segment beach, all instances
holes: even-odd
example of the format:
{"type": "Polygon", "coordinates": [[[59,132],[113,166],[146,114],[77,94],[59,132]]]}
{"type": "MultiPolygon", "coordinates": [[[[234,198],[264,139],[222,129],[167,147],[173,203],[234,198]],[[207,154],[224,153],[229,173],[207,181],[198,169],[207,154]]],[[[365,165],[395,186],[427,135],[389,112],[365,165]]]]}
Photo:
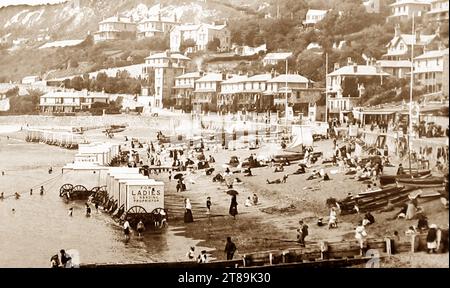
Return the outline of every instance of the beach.
{"type": "MultiPolygon", "coordinates": [[[[203,169],[185,173],[186,191],[176,192],[176,180],[169,181],[167,172],[151,176],[155,179],[164,181],[169,213],[169,230],[165,234],[147,235],[142,243],[134,238],[127,244],[122,241],[122,229],[107,215],[95,214],[89,220],[83,216],[83,203],[75,203],[77,217],[67,218],[68,206],[58,196],[60,185],[65,184],[54,180],[46,189],[46,195],[40,197],[37,190],[32,196],[24,194],[19,200],[7,199],[0,202],[2,217],[10,225],[0,225],[0,251],[13,251],[4,262],[11,266],[28,267],[47,267],[49,259],[63,247],[81,250],[83,262],[186,261],[185,255],[191,245],[196,246],[196,251],[207,249],[210,259],[226,259],[223,251],[226,237],[230,236],[238,249],[235,258],[253,252],[297,247],[296,232],[299,220],[305,221],[309,227],[309,234],[306,239],[306,245],[317,245],[321,241],[354,241],[354,228],[364,215],[352,214],[338,217],[338,229],[328,229],[327,225],[320,227],[316,225],[317,219],[323,217],[326,224],[329,212],[325,201],[331,197],[342,200],[348,193],[357,194],[367,186],[340,171],[338,167],[325,167],[320,160],[307,171],[324,168],[332,180],[327,182],[319,179],[306,180],[310,173],[299,175],[290,175],[285,183],[268,185],[265,180],[281,179],[283,175],[292,173],[299,168],[296,163],[286,167],[284,172],[274,173],[272,167],[252,168],[253,176],[247,177],[242,173],[235,173],[234,177],[242,180],[233,187],[238,193],[238,214],[234,220],[228,213],[231,198],[225,185],[212,181],[212,176],[224,171],[223,165],[233,156],[243,159],[259,151],[246,149],[228,150],[220,149],[216,152],[206,149],[205,156],[213,155],[216,161],[213,166],[216,170],[208,177],[203,169]],[[192,202],[194,223],[183,223],[183,198],[189,198],[192,202]],[[258,194],[259,204],[245,208],[244,201],[254,193],[258,194]],[[211,197],[212,204],[211,215],[206,214],[206,197],[211,197]],[[44,238],[46,245],[33,245],[33,239],[44,238]],[[31,263],[24,262],[21,255],[31,255],[31,263]],[[10,213],[12,208],[16,209],[15,214],[10,213]],[[26,233],[28,241],[23,239],[26,233]]],[[[0,136],[0,149],[1,169],[7,172],[1,180],[0,191],[10,194],[19,191],[26,193],[29,189],[57,175],[65,164],[73,161],[75,151],[53,146],[25,142],[23,131],[6,129],[0,136]],[[48,167],[53,167],[55,175],[48,175],[48,167]]],[[[125,136],[156,141],[156,131],[167,131],[171,125],[167,118],[132,118],[126,130],[109,139],[98,129],[88,130],[84,136],[93,141],[125,142],[125,136]]],[[[377,221],[367,228],[368,238],[380,238],[393,235],[395,230],[405,239],[404,231],[410,226],[416,224],[417,220],[388,220],[398,211],[397,207],[394,212],[372,213],[377,221]]],[[[418,266],[449,267],[448,254],[422,257],[426,253],[418,252],[407,257],[400,255],[386,263],[387,266],[414,267],[418,266]]],[[[437,199],[422,203],[418,203],[425,208],[430,223],[443,227],[448,224],[448,212],[437,199]]],[[[123,123],[124,117],[108,117],[104,123],[99,118],[89,119],[56,120],[55,126],[109,125],[123,123]]],[[[31,123],[35,126],[51,126],[53,119],[37,119],[16,118],[16,126],[31,123]]],[[[332,150],[333,143],[330,139],[314,142],[314,150],[326,153],[332,150]]],[[[11,125],[10,120],[2,118],[0,124],[11,125]]],[[[396,168],[386,168],[385,173],[395,173],[396,168]]]]}

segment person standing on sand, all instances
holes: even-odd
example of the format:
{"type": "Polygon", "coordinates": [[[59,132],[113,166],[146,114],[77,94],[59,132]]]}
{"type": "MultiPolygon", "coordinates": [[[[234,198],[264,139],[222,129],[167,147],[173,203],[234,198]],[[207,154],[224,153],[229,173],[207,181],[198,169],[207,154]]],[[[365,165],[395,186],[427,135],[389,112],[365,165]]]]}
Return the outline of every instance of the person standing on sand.
{"type": "Polygon", "coordinates": [[[232,260],[235,252],[237,250],[236,245],[232,242],[231,237],[227,237],[227,242],[224,250],[225,254],[226,252],[227,260],[232,260]]]}
{"type": "Polygon", "coordinates": [[[40,188],[40,195],[42,196],[44,193],[44,188],[42,185],[40,188]]]}
{"type": "Polygon", "coordinates": [[[130,240],[130,235],[131,229],[130,225],[128,221],[125,221],[123,227],[125,238],[126,241],[130,240]]]}
{"type": "Polygon", "coordinates": [[[299,223],[299,229],[297,229],[298,234],[297,236],[298,242],[299,242],[301,246],[305,247],[305,239],[307,235],[308,237],[308,225],[305,224],[303,220],[300,220],[299,223]]]}
{"type": "Polygon", "coordinates": [[[210,208],[211,210],[211,204],[212,206],[211,199],[210,197],[207,197],[206,206],[207,210],[206,214],[209,215],[211,211],[210,208]]]}
{"type": "Polygon", "coordinates": [[[30,195],[31,197],[33,193],[33,189],[30,189],[30,195]]]}
{"type": "Polygon", "coordinates": [[[360,254],[362,257],[364,248],[365,242],[365,238],[367,237],[367,233],[363,224],[361,220],[355,230],[355,238],[358,242],[360,247],[360,254]]]}
{"type": "Polygon", "coordinates": [[[237,207],[238,203],[237,204],[237,199],[236,195],[233,195],[231,201],[229,210],[229,214],[235,218],[238,213],[237,207]]]}
{"type": "Polygon", "coordinates": [[[194,222],[192,212],[192,206],[190,201],[189,198],[186,198],[185,201],[185,210],[184,219],[184,223],[189,223],[194,222]]]}

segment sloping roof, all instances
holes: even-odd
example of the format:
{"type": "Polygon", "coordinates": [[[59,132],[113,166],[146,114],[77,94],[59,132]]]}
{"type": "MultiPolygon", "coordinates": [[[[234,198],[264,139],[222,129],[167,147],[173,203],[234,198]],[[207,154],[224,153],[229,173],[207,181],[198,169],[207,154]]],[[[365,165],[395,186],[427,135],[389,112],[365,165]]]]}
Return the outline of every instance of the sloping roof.
{"type": "Polygon", "coordinates": [[[191,60],[191,59],[181,54],[177,53],[175,53],[171,54],[166,52],[162,52],[160,53],[156,53],[145,58],[146,60],[149,59],[154,59],[167,58],[178,59],[187,60],[191,60]]]}
{"type": "Polygon", "coordinates": [[[180,25],[175,27],[176,30],[183,31],[191,31],[198,30],[200,26],[201,25],[195,24],[187,24],[183,25],[180,25]]]}
{"type": "Polygon", "coordinates": [[[222,74],[220,73],[209,73],[207,74],[201,78],[195,81],[198,82],[220,82],[224,79],[222,79],[222,74]]]}
{"type": "Polygon", "coordinates": [[[90,98],[108,98],[111,96],[110,95],[102,93],[96,92],[88,92],[86,95],[86,91],[51,91],[41,96],[41,97],[46,98],[75,98],[79,97],[90,98]]]}
{"type": "Polygon", "coordinates": [[[407,60],[378,60],[377,63],[381,67],[404,67],[408,68],[411,67],[411,62],[407,60]]]}
{"type": "Polygon", "coordinates": [[[447,49],[439,50],[434,50],[426,52],[425,53],[414,58],[415,59],[419,59],[434,58],[443,57],[441,56],[448,55],[449,53],[449,48],[445,48],[447,49]]]}
{"type": "Polygon", "coordinates": [[[391,75],[385,72],[378,72],[377,74],[377,69],[375,66],[363,65],[356,65],[357,68],[355,73],[354,69],[353,65],[345,66],[330,73],[326,76],[380,76],[387,76],[391,75]]]}
{"type": "Polygon", "coordinates": [[[206,28],[214,30],[221,30],[227,27],[228,26],[224,24],[220,25],[204,24],[203,24],[206,28]]]}
{"type": "Polygon", "coordinates": [[[281,53],[270,53],[266,54],[266,55],[263,60],[284,60],[291,56],[292,56],[292,52],[283,52],[281,53]]]}
{"type": "Polygon", "coordinates": [[[200,72],[189,72],[191,73],[186,73],[181,75],[177,77],[176,78],[176,79],[180,79],[195,78],[200,78],[201,76],[200,77],[200,72]]]}
{"type": "Polygon", "coordinates": [[[150,16],[145,18],[140,21],[139,23],[154,22],[159,22],[172,23],[176,23],[175,19],[172,17],[160,17],[156,15],[152,15],[150,16]]]}
{"type": "Polygon", "coordinates": [[[305,77],[297,74],[282,74],[266,82],[273,83],[283,83],[287,82],[288,83],[306,83],[313,82],[305,77]]]}
{"type": "Polygon", "coordinates": [[[431,4],[431,1],[429,0],[397,0],[397,1],[389,5],[391,6],[395,6],[408,4],[423,5],[427,5],[431,4]]]}
{"type": "Polygon", "coordinates": [[[228,84],[241,83],[248,79],[248,76],[244,75],[236,75],[231,78],[223,81],[222,82],[221,84],[228,84]]]}
{"type": "Polygon", "coordinates": [[[107,18],[102,21],[99,22],[99,24],[110,23],[118,23],[133,24],[137,24],[133,22],[132,22],[130,18],[121,16],[113,16],[108,18],[107,18]]]}
{"type": "Polygon", "coordinates": [[[46,43],[39,47],[39,49],[49,48],[58,47],[76,46],[84,41],[83,39],[79,40],[65,40],[50,42],[46,43]]]}
{"type": "Polygon", "coordinates": [[[325,15],[328,11],[329,10],[320,10],[314,9],[310,9],[307,11],[307,15],[310,16],[321,16],[325,15]]]}
{"type": "Polygon", "coordinates": [[[272,79],[272,75],[270,74],[260,74],[249,77],[246,81],[247,82],[259,82],[268,81],[272,79]]]}

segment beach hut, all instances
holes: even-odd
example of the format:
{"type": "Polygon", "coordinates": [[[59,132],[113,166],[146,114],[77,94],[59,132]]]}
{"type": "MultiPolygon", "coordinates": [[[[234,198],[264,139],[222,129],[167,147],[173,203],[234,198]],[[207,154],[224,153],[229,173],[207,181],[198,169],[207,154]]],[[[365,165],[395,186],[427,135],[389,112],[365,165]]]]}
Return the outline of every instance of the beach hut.
{"type": "Polygon", "coordinates": [[[137,173],[138,174],[113,174],[109,177],[111,177],[111,185],[110,190],[107,190],[110,197],[112,196],[112,199],[118,201],[118,205],[121,206],[121,203],[122,205],[124,201],[125,200],[120,198],[120,188],[119,181],[122,180],[148,180],[148,177],[145,176],[141,174],[137,173]]]}

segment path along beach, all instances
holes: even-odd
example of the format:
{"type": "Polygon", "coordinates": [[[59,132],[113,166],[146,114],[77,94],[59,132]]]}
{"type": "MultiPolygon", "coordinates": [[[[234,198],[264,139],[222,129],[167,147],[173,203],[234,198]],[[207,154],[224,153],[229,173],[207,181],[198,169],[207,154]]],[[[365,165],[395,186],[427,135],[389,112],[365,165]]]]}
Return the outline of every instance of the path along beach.
{"type": "MultiPolygon", "coordinates": [[[[31,196],[27,195],[29,189],[55,176],[48,174],[48,167],[52,167],[57,174],[65,164],[72,161],[75,152],[43,144],[25,143],[22,131],[15,130],[0,134],[0,148],[1,170],[7,171],[0,181],[0,190],[7,195],[16,192],[24,193],[20,200],[6,199],[0,202],[0,211],[2,218],[0,225],[0,249],[4,260],[0,259],[0,266],[6,263],[14,267],[48,267],[50,257],[62,248],[80,250],[82,262],[182,261],[190,246],[197,246],[196,252],[206,249],[212,258],[225,259],[224,249],[226,236],[231,236],[238,249],[236,257],[250,252],[297,247],[296,232],[299,220],[303,219],[309,226],[309,234],[306,240],[306,245],[324,240],[329,241],[354,240],[354,228],[363,215],[354,214],[338,217],[339,225],[337,229],[329,229],[326,225],[319,228],[316,224],[318,217],[323,217],[326,223],[329,212],[325,200],[331,197],[342,200],[349,192],[356,194],[367,187],[344,173],[333,173],[338,167],[325,167],[319,162],[308,170],[323,168],[330,175],[331,181],[306,180],[310,173],[289,176],[286,183],[267,185],[266,180],[275,180],[298,169],[296,163],[286,167],[284,172],[274,173],[272,167],[252,168],[253,177],[246,177],[242,174],[235,174],[242,182],[232,187],[240,193],[237,197],[239,213],[235,219],[228,214],[230,196],[226,193],[227,187],[222,184],[212,182],[212,176],[207,176],[203,169],[186,175],[187,191],[176,192],[175,181],[169,181],[167,172],[155,175],[155,179],[165,181],[167,194],[180,202],[172,204],[181,208],[183,198],[190,198],[193,205],[194,223],[183,223],[183,209],[175,209],[177,214],[170,222],[170,230],[165,234],[147,235],[142,243],[133,239],[127,244],[123,244],[121,228],[106,215],[99,214],[87,220],[84,216],[82,203],[75,204],[77,217],[67,218],[67,210],[70,205],[65,204],[58,196],[60,184],[56,182],[46,188],[46,194],[40,198],[37,192],[31,196]],[[245,199],[254,193],[258,195],[260,205],[244,207],[245,199]],[[212,202],[211,215],[207,216],[205,203],[208,195],[212,202]],[[13,207],[17,212],[11,213],[13,207]]],[[[86,126],[87,121],[102,125],[121,124],[128,121],[132,123],[126,130],[115,135],[113,139],[109,139],[99,130],[86,131],[85,136],[92,141],[116,141],[124,144],[125,136],[156,141],[156,131],[168,131],[171,125],[167,119],[146,118],[129,120],[120,116],[107,118],[104,123],[99,123],[100,119],[73,119],[69,120],[53,119],[15,119],[14,125],[11,119],[0,119],[0,123],[14,126],[38,123],[42,126],[71,126],[86,126]]],[[[397,208],[394,212],[373,213],[377,221],[366,229],[370,238],[380,238],[391,235],[397,230],[401,237],[406,237],[403,232],[410,226],[416,224],[417,220],[387,220],[397,213],[397,208]]],[[[448,254],[429,255],[417,253],[408,257],[400,256],[383,265],[406,267],[449,267],[448,254]]],[[[243,159],[256,151],[245,149],[232,151],[220,149],[216,152],[205,150],[205,156],[213,155],[216,161],[213,175],[224,170],[223,166],[233,155],[243,159]]],[[[427,213],[429,222],[444,227],[448,224],[448,211],[438,200],[421,204],[427,213]]],[[[314,151],[332,151],[333,143],[331,139],[314,142],[314,151]]],[[[395,168],[386,168],[385,173],[395,173],[395,168]]],[[[398,160],[391,157],[391,162],[397,164],[398,160]]]]}

